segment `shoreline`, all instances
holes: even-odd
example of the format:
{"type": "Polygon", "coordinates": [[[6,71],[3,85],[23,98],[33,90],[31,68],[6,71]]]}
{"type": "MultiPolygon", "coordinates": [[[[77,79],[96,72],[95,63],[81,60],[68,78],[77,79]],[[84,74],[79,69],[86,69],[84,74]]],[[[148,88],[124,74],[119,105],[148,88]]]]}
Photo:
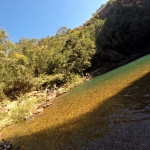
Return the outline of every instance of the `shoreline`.
{"type": "MultiPolygon", "coordinates": [[[[3,126],[2,124],[0,127],[0,131],[4,128],[19,121],[25,121],[30,119],[40,113],[44,111],[44,109],[52,105],[53,105],[53,101],[54,101],[56,97],[62,96],[64,94],[68,92],[73,88],[85,82],[87,82],[91,80],[93,78],[101,75],[114,69],[124,65],[137,59],[145,55],[150,54],[148,53],[150,52],[146,51],[141,54],[139,53],[135,54],[128,58],[126,58],[122,61],[118,63],[111,64],[107,64],[100,68],[95,68],[97,69],[93,70],[90,72],[88,77],[84,76],[82,79],[82,82],[74,84],[74,85],[66,88],[62,87],[59,87],[57,90],[58,93],[57,94],[53,92],[52,92],[48,94],[47,95],[45,90],[37,91],[32,91],[25,94],[28,98],[27,97],[28,101],[30,99],[34,101],[38,100],[38,98],[41,98],[43,100],[40,102],[35,102],[32,104],[34,108],[34,110],[27,115],[26,115],[22,118],[21,118],[16,121],[15,119],[13,120],[9,118],[10,119],[5,118],[6,120],[6,121],[3,126]],[[48,100],[47,98],[48,96],[48,100]]],[[[11,108],[7,107],[7,105],[5,106],[0,106],[0,110],[3,111],[5,111],[5,113],[9,113],[9,112],[11,108]]],[[[16,101],[12,102],[9,103],[11,103],[10,106],[12,103],[16,103],[14,105],[18,106],[17,107],[23,103],[26,108],[27,103],[24,99],[24,101],[20,101],[22,102],[18,104],[16,101]]]]}
{"type": "Polygon", "coordinates": [[[75,83],[74,86],[67,87],[66,89],[63,87],[58,88],[57,90],[52,92],[46,93],[46,90],[35,91],[31,91],[27,93],[25,93],[22,97],[23,100],[20,102],[16,101],[18,100],[6,102],[6,105],[5,102],[0,105],[0,110],[4,116],[0,122],[0,131],[4,128],[13,124],[20,121],[24,121],[28,120],[32,118],[38,114],[44,111],[44,109],[52,105],[55,98],[63,95],[66,93],[67,93],[73,88],[85,82],[86,82],[83,78],[82,81],[83,82],[75,83]],[[21,108],[22,106],[25,107],[29,104],[28,103],[32,105],[32,109],[30,113],[26,114],[28,115],[22,114],[25,116],[21,116],[18,118],[20,119],[16,118],[18,120],[15,120],[15,116],[13,120],[10,116],[11,111],[15,111],[15,108],[18,109],[20,105],[21,108]],[[40,102],[37,101],[40,99],[40,102]]]}

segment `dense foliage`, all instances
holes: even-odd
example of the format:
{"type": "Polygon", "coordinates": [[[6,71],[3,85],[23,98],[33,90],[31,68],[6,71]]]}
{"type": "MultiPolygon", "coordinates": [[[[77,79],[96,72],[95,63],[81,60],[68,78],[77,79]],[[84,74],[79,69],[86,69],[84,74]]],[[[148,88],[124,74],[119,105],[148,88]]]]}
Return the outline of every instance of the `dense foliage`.
{"type": "Polygon", "coordinates": [[[150,2],[147,0],[145,0],[145,4],[141,5],[134,4],[130,6],[125,6],[121,5],[114,9],[112,15],[108,17],[102,30],[98,36],[97,41],[97,43],[100,43],[101,47],[106,50],[108,49],[113,50],[117,52],[127,56],[131,54],[136,53],[142,50],[145,44],[147,44],[150,36],[150,14],[149,10],[150,2]]]}
{"type": "Polygon", "coordinates": [[[57,83],[58,84],[64,84],[71,81],[76,75],[83,75],[84,70],[91,66],[90,62],[91,58],[95,52],[95,44],[90,38],[83,34],[83,31],[74,30],[72,31],[63,27],[57,32],[56,36],[51,37],[43,38],[39,40],[33,39],[21,39],[18,43],[14,44],[10,42],[4,30],[0,31],[1,40],[0,51],[1,62],[0,85],[1,99],[6,95],[9,96],[9,95],[14,96],[21,92],[25,92],[31,89],[39,89],[48,87],[51,88],[53,84],[57,83]]]}
{"type": "Polygon", "coordinates": [[[133,54],[141,52],[149,44],[150,32],[150,14],[149,10],[150,6],[149,0],[144,1],[143,5],[134,4],[129,6],[119,5],[116,4],[117,2],[113,0],[104,5],[95,13],[91,19],[87,21],[84,25],[72,30],[62,26],[54,36],[38,39],[22,39],[17,43],[12,43],[8,37],[5,30],[1,29],[0,34],[0,98],[3,99],[7,96],[14,97],[21,93],[27,92],[32,89],[40,89],[48,87],[51,88],[54,84],[61,85],[68,83],[75,79],[78,75],[83,77],[88,68],[101,67],[105,64],[108,63],[112,64],[120,61],[124,58],[133,54]],[[111,10],[103,17],[101,17],[102,11],[106,10],[109,6],[113,6],[111,10]]]}

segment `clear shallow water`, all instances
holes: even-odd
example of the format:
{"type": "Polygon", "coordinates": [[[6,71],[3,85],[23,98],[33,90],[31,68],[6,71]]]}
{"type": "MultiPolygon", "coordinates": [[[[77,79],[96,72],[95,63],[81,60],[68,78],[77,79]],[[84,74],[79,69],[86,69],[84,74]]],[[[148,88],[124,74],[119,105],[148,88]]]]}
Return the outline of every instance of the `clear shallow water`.
{"type": "Polygon", "coordinates": [[[145,97],[146,94],[150,94],[150,56],[148,55],[120,68],[114,70],[108,73],[93,79],[91,81],[73,89],[67,94],[56,99],[52,106],[48,107],[45,111],[28,121],[15,124],[4,129],[0,134],[0,139],[9,139],[15,146],[20,145],[22,150],[53,150],[57,149],[64,150],[70,149],[97,150],[102,149],[106,150],[126,149],[133,149],[137,150],[144,149],[150,149],[150,110],[150,97],[145,97]]]}

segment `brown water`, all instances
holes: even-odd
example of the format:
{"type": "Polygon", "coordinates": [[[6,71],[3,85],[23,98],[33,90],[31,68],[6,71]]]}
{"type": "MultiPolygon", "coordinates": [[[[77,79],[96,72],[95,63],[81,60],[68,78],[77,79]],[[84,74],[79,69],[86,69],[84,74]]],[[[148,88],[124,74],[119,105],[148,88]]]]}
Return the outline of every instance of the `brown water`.
{"type": "Polygon", "coordinates": [[[150,148],[150,54],[129,64],[112,71],[104,75],[97,77],[82,85],[73,89],[67,94],[56,99],[52,105],[44,110],[44,112],[29,120],[12,125],[4,129],[0,133],[0,140],[3,139],[9,140],[14,144],[14,148],[20,145],[22,150],[69,150],[67,149],[76,150],[104,150],[129,149],[142,150],[140,149],[149,150],[150,148]]]}

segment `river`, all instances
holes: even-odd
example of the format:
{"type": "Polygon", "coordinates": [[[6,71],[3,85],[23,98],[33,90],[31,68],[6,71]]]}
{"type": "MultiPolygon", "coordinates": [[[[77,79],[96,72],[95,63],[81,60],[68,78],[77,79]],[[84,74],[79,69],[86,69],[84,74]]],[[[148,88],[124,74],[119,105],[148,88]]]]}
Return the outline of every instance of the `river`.
{"type": "Polygon", "coordinates": [[[141,58],[98,77],[94,78],[90,81],[76,87],[66,94],[56,98],[51,106],[47,107],[44,111],[33,118],[32,119],[14,124],[3,129],[0,133],[0,140],[4,139],[12,142],[14,146],[14,150],[18,146],[20,146],[21,150],[121,150],[119,149],[128,150],[130,149],[135,150],[150,150],[150,54],[141,58]]]}

